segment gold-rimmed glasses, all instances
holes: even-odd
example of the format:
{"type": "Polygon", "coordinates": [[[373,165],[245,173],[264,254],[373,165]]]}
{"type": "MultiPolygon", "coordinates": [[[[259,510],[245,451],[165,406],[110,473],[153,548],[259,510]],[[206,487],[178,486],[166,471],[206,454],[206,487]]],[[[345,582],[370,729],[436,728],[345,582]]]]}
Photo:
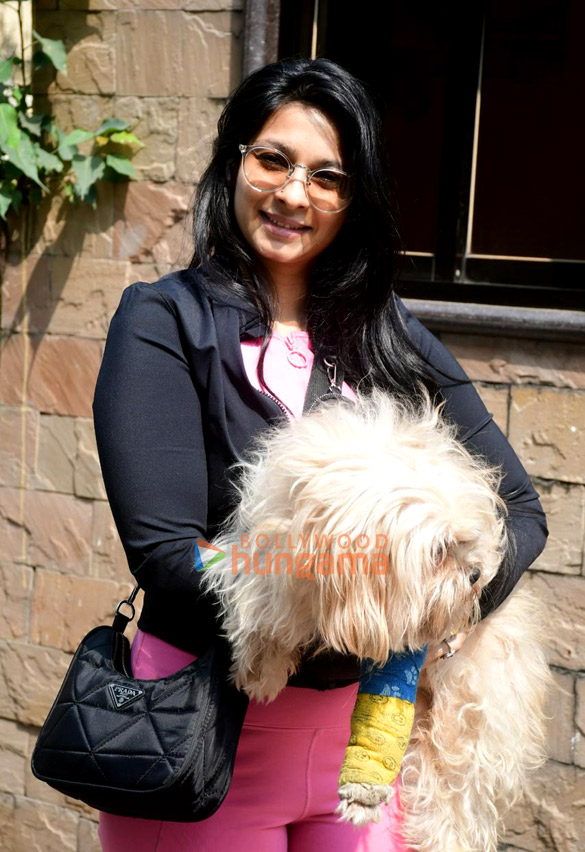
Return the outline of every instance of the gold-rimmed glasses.
{"type": "Polygon", "coordinates": [[[239,148],[243,159],[243,174],[248,184],[257,192],[272,192],[280,190],[289,183],[298,167],[304,170],[304,184],[308,200],[318,210],[329,213],[337,213],[347,208],[351,200],[351,176],[342,170],[331,167],[322,167],[312,170],[300,163],[293,164],[281,150],[265,146],[240,144],[239,148]]]}

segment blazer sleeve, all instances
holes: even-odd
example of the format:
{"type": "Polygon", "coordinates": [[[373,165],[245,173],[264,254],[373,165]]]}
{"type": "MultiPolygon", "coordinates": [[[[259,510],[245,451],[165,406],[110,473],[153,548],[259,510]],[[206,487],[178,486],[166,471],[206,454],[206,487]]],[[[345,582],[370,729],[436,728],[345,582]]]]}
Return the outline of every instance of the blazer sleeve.
{"type": "Polygon", "coordinates": [[[508,510],[506,521],[509,546],[499,571],[493,581],[484,589],[481,600],[482,616],[486,616],[504,601],[525,571],[544,549],[548,533],[545,516],[537,494],[517,455],[485,406],[470,380],[458,362],[442,343],[411,314],[397,298],[398,305],[412,341],[430,368],[433,377],[440,386],[445,400],[445,414],[458,428],[458,437],[471,453],[480,454],[491,465],[498,466],[502,473],[500,491],[508,510]]]}
{"type": "Polygon", "coordinates": [[[183,350],[179,326],[172,303],[152,285],[137,283],[126,289],[111,323],[93,400],[94,424],[105,487],[130,568],[142,588],[194,592],[198,590],[199,575],[195,570],[195,545],[197,537],[205,537],[207,521],[207,470],[200,403],[183,350]]]}

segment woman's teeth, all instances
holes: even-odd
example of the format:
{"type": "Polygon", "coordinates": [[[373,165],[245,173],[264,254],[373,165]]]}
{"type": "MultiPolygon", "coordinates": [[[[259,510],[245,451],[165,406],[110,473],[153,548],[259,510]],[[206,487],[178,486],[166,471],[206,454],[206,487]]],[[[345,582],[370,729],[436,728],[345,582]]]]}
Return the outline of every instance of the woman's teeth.
{"type": "Polygon", "coordinates": [[[307,227],[302,224],[294,225],[282,222],[281,220],[277,219],[269,214],[266,213],[264,214],[270,222],[278,227],[283,228],[289,230],[303,230],[307,227]]]}

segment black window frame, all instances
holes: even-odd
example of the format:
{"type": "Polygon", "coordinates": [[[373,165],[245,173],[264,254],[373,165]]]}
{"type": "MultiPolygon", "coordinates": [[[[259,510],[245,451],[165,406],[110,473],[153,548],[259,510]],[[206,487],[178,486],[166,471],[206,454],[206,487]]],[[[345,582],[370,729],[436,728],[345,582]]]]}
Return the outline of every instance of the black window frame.
{"type": "MultiPolygon", "coordinates": [[[[575,269],[569,271],[570,286],[564,290],[568,297],[560,307],[547,307],[546,295],[551,292],[550,287],[539,285],[538,276],[544,265],[528,260],[476,256],[465,251],[471,170],[470,159],[473,155],[473,134],[470,139],[471,111],[475,112],[476,85],[480,72],[480,51],[470,38],[457,60],[465,63],[467,72],[458,76],[461,82],[450,91],[447,105],[454,121],[460,122],[459,147],[446,162],[441,178],[440,205],[443,227],[437,241],[437,252],[433,260],[433,287],[429,287],[429,277],[407,272],[401,276],[401,292],[430,327],[440,331],[462,331],[490,333],[585,343],[585,312],[581,309],[585,298],[585,281],[575,284],[575,269]],[[488,279],[502,277],[492,272],[498,266],[506,269],[507,284],[488,279]],[[532,304],[526,304],[527,289],[532,299],[532,304]],[[527,270],[530,283],[525,285],[527,270]],[[514,275],[520,285],[515,288],[514,275]]],[[[243,75],[278,58],[281,0],[244,0],[243,75]]],[[[484,3],[470,4],[475,37],[483,39],[484,3]]],[[[567,276],[568,267],[559,261],[558,276],[567,276]]],[[[419,256],[415,259],[419,267],[426,261],[419,256]]],[[[305,20],[305,28],[313,23],[305,20]]],[[[585,272],[585,262],[580,268],[585,272]]]]}

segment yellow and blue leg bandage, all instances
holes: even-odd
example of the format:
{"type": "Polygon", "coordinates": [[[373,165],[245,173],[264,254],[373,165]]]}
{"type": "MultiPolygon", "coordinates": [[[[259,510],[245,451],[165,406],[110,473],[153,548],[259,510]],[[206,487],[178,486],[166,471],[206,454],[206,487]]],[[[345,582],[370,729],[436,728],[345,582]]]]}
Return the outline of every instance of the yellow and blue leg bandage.
{"type": "Polygon", "coordinates": [[[391,655],[384,666],[376,667],[368,660],[362,664],[358,693],[351,720],[351,734],[340,775],[339,786],[346,784],[391,785],[398,775],[410,738],[414,717],[414,708],[418,681],[427,650],[426,645],[424,648],[391,655]]]}

